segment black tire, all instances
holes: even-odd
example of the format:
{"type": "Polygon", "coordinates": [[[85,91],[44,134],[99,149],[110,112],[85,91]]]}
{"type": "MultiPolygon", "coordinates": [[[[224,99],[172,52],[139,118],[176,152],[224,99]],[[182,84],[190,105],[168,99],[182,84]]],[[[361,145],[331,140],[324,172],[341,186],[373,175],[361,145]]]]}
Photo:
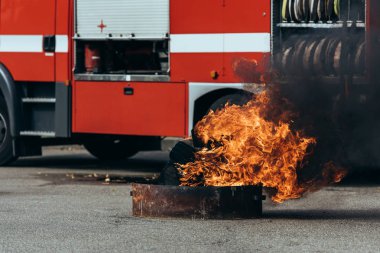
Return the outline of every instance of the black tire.
{"type": "Polygon", "coordinates": [[[170,161],[165,167],[162,171],[159,178],[159,183],[162,185],[167,185],[178,186],[180,183],[180,175],[178,169],[178,164],[185,164],[191,162],[195,160],[195,155],[196,149],[195,149],[191,140],[186,140],[180,142],[176,144],[170,153],[170,161]]]}
{"type": "Polygon", "coordinates": [[[13,145],[12,138],[10,133],[9,124],[10,126],[9,120],[9,116],[5,100],[4,99],[0,93],[0,166],[6,165],[7,164],[17,159],[15,158],[18,158],[14,156],[13,151],[13,145]]]}
{"type": "Polygon", "coordinates": [[[252,100],[252,96],[242,93],[238,93],[236,94],[232,94],[222,97],[217,100],[211,105],[210,110],[217,111],[215,110],[221,109],[228,103],[231,105],[243,105],[247,103],[251,98],[252,100]]]}
{"type": "Polygon", "coordinates": [[[175,163],[184,164],[194,161],[195,157],[194,154],[196,151],[191,140],[186,140],[180,142],[176,144],[170,153],[170,158],[171,162],[175,163]]]}
{"type": "Polygon", "coordinates": [[[85,141],[84,146],[90,154],[101,160],[107,160],[105,161],[116,160],[120,160],[128,158],[136,154],[138,151],[136,148],[132,147],[133,143],[130,143],[127,139],[109,138],[101,138],[90,141],[85,141]]]}

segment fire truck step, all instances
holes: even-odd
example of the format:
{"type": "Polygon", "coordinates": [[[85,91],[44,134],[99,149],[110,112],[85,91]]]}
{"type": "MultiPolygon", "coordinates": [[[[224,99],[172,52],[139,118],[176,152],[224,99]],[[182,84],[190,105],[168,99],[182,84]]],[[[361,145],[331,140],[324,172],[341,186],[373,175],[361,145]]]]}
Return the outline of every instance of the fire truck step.
{"type": "Polygon", "coordinates": [[[49,137],[54,137],[56,136],[55,132],[45,131],[24,131],[20,132],[20,135],[23,136],[32,136],[49,137]]]}
{"type": "Polygon", "coordinates": [[[24,103],[56,103],[56,98],[23,98],[22,101],[24,103]]]}

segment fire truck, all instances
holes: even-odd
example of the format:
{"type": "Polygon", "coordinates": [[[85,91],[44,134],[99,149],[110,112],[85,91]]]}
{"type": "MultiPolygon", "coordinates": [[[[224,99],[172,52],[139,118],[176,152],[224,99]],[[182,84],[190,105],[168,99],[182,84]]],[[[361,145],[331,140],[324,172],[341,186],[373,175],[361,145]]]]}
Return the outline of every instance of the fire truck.
{"type": "Polygon", "coordinates": [[[338,53],[339,42],[335,41],[334,45],[319,44],[323,37],[315,37],[315,42],[290,42],[295,35],[310,37],[318,31],[329,34],[332,39],[336,31],[354,29],[362,46],[355,57],[358,69],[351,80],[369,83],[376,77],[375,67],[362,69],[361,63],[366,61],[366,66],[372,66],[366,53],[379,43],[377,34],[379,6],[378,1],[350,0],[345,1],[307,0],[194,0],[188,1],[170,0],[0,0],[0,164],[6,164],[22,156],[41,155],[41,146],[74,143],[81,143],[95,156],[102,159],[118,159],[130,156],[141,150],[159,150],[164,137],[184,138],[190,135],[194,124],[202,118],[215,103],[224,103],[234,96],[244,96],[244,82],[234,74],[233,62],[241,58],[256,61],[266,59],[277,60],[285,65],[294,64],[293,58],[299,58],[311,51],[304,66],[325,61],[321,53],[330,50],[332,55],[332,73],[321,64],[311,72],[326,71],[323,75],[330,80],[340,80],[341,64],[346,61],[338,53]],[[292,46],[297,44],[303,50],[295,50],[292,46]]]}

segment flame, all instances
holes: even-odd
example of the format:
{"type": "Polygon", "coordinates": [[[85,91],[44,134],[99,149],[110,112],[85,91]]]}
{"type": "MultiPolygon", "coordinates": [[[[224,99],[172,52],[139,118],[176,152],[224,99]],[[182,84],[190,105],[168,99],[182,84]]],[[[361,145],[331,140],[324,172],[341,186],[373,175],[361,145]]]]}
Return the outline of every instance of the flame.
{"type": "MultiPolygon", "coordinates": [[[[207,146],[195,154],[195,161],[179,166],[182,186],[234,186],[263,185],[264,187],[275,188],[278,192],[271,198],[275,202],[280,203],[286,200],[298,198],[311,189],[316,190],[317,186],[332,181],[336,182],[341,180],[345,174],[332,163],[325,167],[323,179],[319,181],[299,182],[297,172],[303,169],[307,163],[307,159],[311,154],[312,148],[316,143],[316,138],[306,136],[300,131],[291,130],[291,118],[295,115],[288,110],[273,110],[280,107],[275,106],[269,92],[262,92],[249,102],[242,106],[228,104],[220,110],[212,111],[195,126],[195,136],[207,146]],[[269,114],[271,119],[267,118],[269,114]]],[[[288,103],[284,99],[282,108],[287,108],[288,103]]]]}

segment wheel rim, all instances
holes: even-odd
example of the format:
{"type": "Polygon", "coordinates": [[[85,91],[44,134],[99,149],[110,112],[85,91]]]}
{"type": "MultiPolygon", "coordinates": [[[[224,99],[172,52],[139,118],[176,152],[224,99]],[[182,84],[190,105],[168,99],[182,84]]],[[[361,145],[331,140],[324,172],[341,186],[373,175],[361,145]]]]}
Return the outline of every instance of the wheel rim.
{"type": "Polygon", "coordinates": [[[2,114],[0,114],[0,146],[2,146],[5,141],[7,134],[7,125],[5,120],[2,114]]]}

